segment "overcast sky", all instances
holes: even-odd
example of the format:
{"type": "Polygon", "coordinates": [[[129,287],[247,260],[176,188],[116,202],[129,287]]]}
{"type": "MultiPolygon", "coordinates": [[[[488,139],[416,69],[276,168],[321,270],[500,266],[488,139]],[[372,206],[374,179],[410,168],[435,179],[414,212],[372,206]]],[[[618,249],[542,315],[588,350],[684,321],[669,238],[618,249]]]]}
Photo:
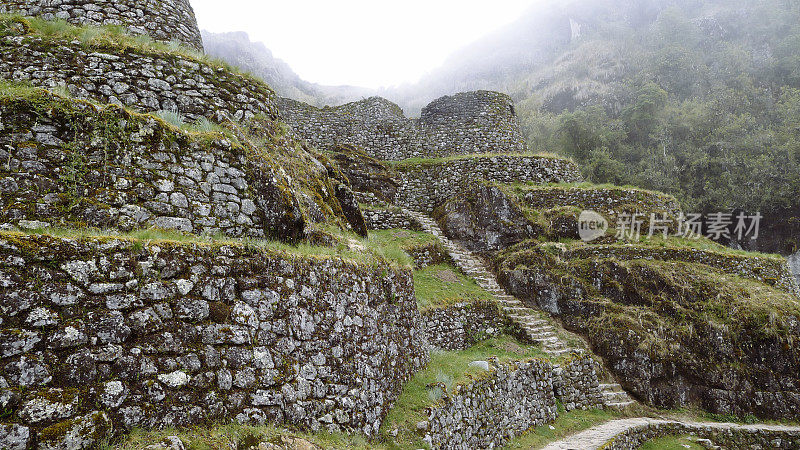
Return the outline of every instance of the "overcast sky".
{"type": "Polygon", "coordinates": [[[200,27],[213,32],[246,31],[253,41],[261,41],[279,58],[283,59],[303,78],[309,81],[332,85],[347,84],[374,88],[412,82],[438,66],[452,52],[490,32],[512,22],[537,0],[410,0],[396,1],[374,0],[280,0],[192,0],[200,27]]]}

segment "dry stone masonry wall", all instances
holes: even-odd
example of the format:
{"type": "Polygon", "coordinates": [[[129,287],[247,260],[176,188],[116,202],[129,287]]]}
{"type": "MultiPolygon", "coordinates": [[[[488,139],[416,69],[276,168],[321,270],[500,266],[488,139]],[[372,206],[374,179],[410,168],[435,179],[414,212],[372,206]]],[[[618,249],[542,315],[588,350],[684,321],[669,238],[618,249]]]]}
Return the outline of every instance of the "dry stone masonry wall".
{"type": "Polygon", "coordinates": [[[748,255],[735,255],[689,248],[662,248],[627,246],[592,245],[562,252],[560,256],[566,260],[583,259],[647,260],[674,261],[703,264],[727,273],[759,281],[774,286],[791,293],[800,294],[793,276],[784,260],[748,255]]]}
{"type": "Polygon", "coordinates": [[[651,421],[653,422],[629,429],[615,436],[612,440],[601,447],[602,450],[636,450],[649,441],[660,437],[671,436],[696,435],[726,449],[746,448],[753,449],[794,449],[800,447],[800,433],[796,430],[782,430],[777,427],[754,427],[726,424],[690,424],[666,421],[651,421]]]}
{"type": "Polygon", "coordinates": [[[112,429],[117,433],[136,427],[148,428],[192,425],[231,419],[252,423],[283,422],[314,429],[358,431],[373,436],[408,377],[427,362],[410,273],[385,266],[369,266],[335,259],[293,256],[233,246],[157,243],[146,244],[109,238],[67,239],[0,233],[0,410],[11,413],[0,419],[0,448],[13,448],[15,440],[42,448],[87,448],[112,429]]]}
{"type": "Polygon", "coordinates": [[[400,163],[395,168],[402,178],[395,203],[411,209],[431,213],[439,206],[458,193],[466,183],[480,179],[501,183],[526,182],[538,183],[579,182],[583,179],[579,169],[573,162],[561,159],[527,155],[494,155],[423,161],[418,163],[400,163]]]}
{"type": "Polygon", "coordinates": [[[576,357],[556,367],[542,360],[517,361],[500,364],[494,361],[489,361],[489,370],[476,380],[456,387],[451,394],[441,387],[445,395],[438,403],[428,409],[429,431],[426,438],[433,448],[456,449],[495,448],[503,445],[510,440],[534,427],[554,421],[558,415],[556,399],[590,407],[601,407],[603,402],[598,399],[595,366],[588,357],[576,357]],[[594,383],[586,383],[586,379],[593,379],[594,383]],[[561,397],[562,393],[568,393],[568,397],[561,397]],[[572,375],[569,379],[564,374],[572,375]]]}
{"type": "Polygon", "coordinates": [[[27,16],[39,16],[46,20],[61,19],[76,25],[121,25],[138,34],[147,34],[157,40],[166,41],[177,41],[202,51],[203,43],[193,10],[188,0],[21,0],[1,0],[0,5],[0,13],[17,13],[27,16]]]}
{"type": "MultiPolygon", "coordinates": [[[[682,209],[674,197],[665,194],[637,189],[611,188],[593,188],[589,189],[576,187],[571,188],[553,187],[526,187],[520,195],[521,200],[528,206],[534,209],[546,210],[558,208],[571,207],[592,210],[603,214],[610,220],[610,224],[614,226],[620,213],[639,213],[638,219],[649,221],[650,214],[656,214],[656,218],[665,218],[673,221],[678,218],[682,209]]],[[[648,228],[643,228],[646,233],[648,228]]]]}
{"type": "Polygon", "coordinates": [[[297,101],[281,98],[278,103],[282,118],[299,134],[317,147],[324,149],[332,148],[342,144],[348,144],[360,147],[372,157],[383,160],[399,160],[411,158],[436,158],[455,155],[490,153],[519,153],[527,150],[514,109],[512,100],[505,94],[486,91],[479,91],[458,94],[436,100],[425,108],[420,119],[407,119],[398,106],[379,96],[337,107],[316,108],[297,101]]]}
{"type": "Polygon", "coordinates": [[[502,334],[507,325],[496,305],[492,303],[460,303],[449,307],[427,310],[422,313],[423,328],[427,337],[429,344],[434,347],[447,350],[462,350],[470,348],[484,339],[502,334]]]}
{"type": "Polygon", "coordinates": [[[91,104],[43,96],[38,98],[0,101],[0,222],[41,221],[66,225],[129,230],[153,226],[193,233],[223,233],[229,236],[279,237],[286,214],[295,214],[294,208],[276,201],[283,192],[263,160],[251,155],[252,150],[223,138],[195,139],[179,132],[148,116],[135,116],[118,108],[98,108],[91,104]]]}
{"type": "Polygon", "coordinates": [[[57,42],[32,35],[0,37],[0,78],[12,81],[20,81],[43,87],[66,86],[74,97],[138,108],[147,112],[165,110],[179,112],[190,120],[205,117],[220,123],[228,119],[241,120],[263,113],[274,120],[277,116],[276,96],[268,86],[261,82],[200,61],[177,55],[145,52],[130,48],[123,52],[112,49],[94,49],[75,42],[57,42]]]}
{"type": "Polygon", "coordinates": [[[405,229],[415,231],[422,231],[422,227],[414,218],[407,214],[401,209],[397,207],[366,207],[362,205],[362,211],[368,230],[378,230],[405,229]]]}

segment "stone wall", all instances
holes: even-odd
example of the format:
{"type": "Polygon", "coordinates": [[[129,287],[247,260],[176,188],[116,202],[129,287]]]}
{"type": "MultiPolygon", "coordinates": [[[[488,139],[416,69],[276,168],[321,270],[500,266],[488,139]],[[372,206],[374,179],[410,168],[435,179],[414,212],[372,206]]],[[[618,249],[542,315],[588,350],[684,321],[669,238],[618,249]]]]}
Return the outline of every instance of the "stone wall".
{"type": "Polygon", "coordinates": [[[437,240],[436,242],[409,247],[403,249],[413,260],[415,269],[419,269],[434,265],[450,263],[452,262],[450,255],[449,255],[441,242],[437,240]]]}
{"type": "Polygon", "coordinates": [[[470,449],[498,447],[533,427],[551,422],[557,418],[557,409],[552,382],[552,366],[547,362],[538,360],[492,365],[485,375],[472,383],[457,386],[453,393],[448,393],[434,406],[428,409],[428,419],[430,430],[425,440],[435,449],[470,449]]]}
{"type": "Polygon", "coordinates": [[[516,114],[513,102],[510,97],[502,93],[486,91],[477,91],[456,94],[439,98],[422,109],[419,125],[426,137],[426,153],[437,157],[453,155],[491,153],[523,153],[527,148],[516,114]]]}
{"type": "Polygon", "coordinates": [[[401,180],[395,203],[411,209],[431,213],[439,206],[458,193],[464,184],[479,179],[501,183],[531,182],[536,183],[565,182],[580,182],[582,178],[579,168],[571,161],[554,158],[525,155],[500,155],[496,156],[480,156],[424,161],[417,163],[400,163],[395,166],[396,171],[400,174],[401,180]]]}
{"type": "MultiPolygon", "coordinates": [[[[655,214],[658,219],[662,214],[669,220],[671,227],[681,213],[681,207],[675,198],[665,194],[637,189],[613,188],[596,188],[528,187],[523,190],[520,199],[528,206],[534,209],[547,210],[556,208],[573,207],[583,210],[592,210],[607,216],[612,227],[616,224],[617,216],[621,213],[638,213],[643,215],[638,218],[646,220],[649,225],[650,213],[655,214]]],[[[643,231],[647,234],[648,228],[643,227],[643,231]]]]}
{"type": "Polygon", "coordinates": [[[263,148],[250,148],[246,142],[233,142],[219,134],[203,137],[183,133],[149,116],[135,115],[116,107],[101,107],[40,92],[28,98],[0,98],[0,222],[43,221],[64,226],[87,226],[128,230],[153,226],[195,233],[223,233],[229,236],[271,237],[289,240],[300,236],[312,215],[298,210],[299,198],[321,199],[328,203],[306,205],[324,220],[337,214],[322,214],[323,208],[341,209],[324,168],[317,174],[304,174],[303,182],[318,178],[320,195],[306,196],[281,173],[290,168],[286,164],[276,167],[266,154],[292,151],[297,164],[312,167],[321,163],[308,156],[308,163],[301,159],[303,155],[291,142],[262,142],[263,148]]]}
{"type": "Polygon", "coordinates": [[[26,445],[53,448],[89,447],[109,431],[195,425],[234,419],[254,423],[269,421],[314,429],[357,431],[373,436],[410,375],[424,365],[427,357],[410,274],[381,264],[366,265],[325,257],[304,257],[244,247],[131,241],[113,238],[55,238],[2,232],[0,240],[0,410],[11,413],[0,418],[0,448],[13,448],[13,436],[28,436],[26,445]]]}
{"type": "Polygon", "coordinates": [[[362,212],[368,229],[373,230],[405,229],[415,231],[422,231],[422,227],[414,218],[407,214],[401,209],[397,207],[384,207],[386,208],[362,206],[362,212]]]}
{"type": "Polygon", "coordinates": [[[484,339],[502,334],[507,325],[507,321],[502,315],[494,303],[460,303],[451,306],[423,311],[422,316],[423,327],[429,344],[434,347],[447,350],[461,350],[468,349],[484,339]]]}
{"type": "Polygon", "coordinates": [[[0,37],[0,78],[12,81],[21,81],[43,87],[66,86],[74,97],[138,108],[147,112],[163,110],[177,111],[191,121],[203,116],[222,124],[226,119],[243,120],[262,113],[273,119],[277,117],[276,95],[265,83],[184,56],[126,48],[124,52],[117,48],[91,48],[75,42],[61,42],[32,35],[0,37]]]}
{"type": "Polygon", "coordinates": [[[597,380],[595,366],[588,357],[576,357],[558,366],[542,360],[517,361],[499,364],[495,361],[489,361],[489,370],[476,380],[457,386],[452,393],[441,387],[446,394],[435,406],[428,408],[428,421],[429,431],[425,439],[433,448],[456,449],[492,448],[501,446],[532,428],[554,421],[558,414],[556,403],[557,398],[563,402],[586,405],[586,407],[601,407],[602,403],[597,395],[597,385],[584,381],[590,379],[597,380]],[[559,397],[564,393],[568,393],[568,397],[559,397]],[[590,389],[586,392],[581,391],[586,387],[590,389]]]}
{"type": "Polygon", "coordinates": [[[796,281],[799,286],[800,284],[800,251],[788,257],[787,260],[789,269],[794,276],[796,281]]]}
{"type": "Polygon", "coordinates": [[[434,158],[463,154],[524,152],[527,148],[510,98],[506,94],[484,91],[459,94],[438,99],[425,108],[420,119],[407,119],[398,106],[378,96],[337,107],[316,108],[290,99],[279,99],[279,107],[282,118],[300,135],[319,148],[326,149],[345,144],[350,144],[361,148],[372,157],[383,160],[399,160],[411,158],[434,158]]]}
{"type": "Polygon", "coordinates": [[[112,2],[100,0],[1,0],[0,5],[0,13],[19,13],[26,16],[38,16],[47,20],[62,19],[77,25],[123,25],[136,34],[147,34],[157,40],[166,41],[178,41],[201,51],[203,50],[203,43],[193,10],[188,0],[116,0],[112,2]]]}
{"type": "Polygon", "coordinates": [[[602,450],[634,450],[640,448],[644,443],[657,438],[667,436],[680,436],[690,434],[709,440],[714,444],[726,449],[747,448],[752,449],[765,448],[776,449],[794,449],[800,447],[800,434],[795,430],[781,430],[779,426],[761,426],[757,427],[728,424],[689,424],[667,421],[654,421],[648,424],[637,426],[617,435],[610,441],[601,447],[602,450]]]}
{"type": "Polygon", "coordinates": [[[560,366],[555,367],[553,373],[553,384],[556,397],[561,401],[566,411],[580,409],[584,410],[603,406],[603,398],[598,375],[603,370],[597,361],[589,357],[580,357],[572,360],[560,366]]]}
{"type": "Polygon", "coordinates": [[[675,261],[703,264],[730,274],[759,281],[774,286],[791,293],[800,294],[793,276],[783,259],[762,257],[754,255],[739,255],[688,248],[668,248],[603,245],[591,245],[561,252],[561,257],[568,260],[583,259],[646,260],[675,261]]]}

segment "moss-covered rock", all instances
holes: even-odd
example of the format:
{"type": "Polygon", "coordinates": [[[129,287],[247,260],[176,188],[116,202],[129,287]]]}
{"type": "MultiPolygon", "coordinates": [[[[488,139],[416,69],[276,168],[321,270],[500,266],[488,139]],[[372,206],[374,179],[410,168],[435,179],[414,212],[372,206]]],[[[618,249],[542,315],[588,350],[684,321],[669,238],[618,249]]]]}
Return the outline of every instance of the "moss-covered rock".
{"type": "Polygon", "coordinates": [[[470,250],[482,252],[491,252],[507,248],[522,241],[537,237],[545,231],[541,225],[528,219],[516,199],[508,195],[500,188],[492,183],[480,182],[465,183],[459,194],[437,209],[434,216],[449,237],[463,243],[470,250]]]}

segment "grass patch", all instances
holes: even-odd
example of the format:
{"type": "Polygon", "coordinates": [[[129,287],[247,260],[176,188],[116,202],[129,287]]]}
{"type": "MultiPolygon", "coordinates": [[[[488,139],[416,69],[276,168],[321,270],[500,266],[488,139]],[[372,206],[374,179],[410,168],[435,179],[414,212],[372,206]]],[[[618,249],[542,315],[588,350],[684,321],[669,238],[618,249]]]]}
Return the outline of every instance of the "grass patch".
{"type": "Polygon", "coordinates": [[[693,450],[703,450],[705,447],[697,443],[697,436],[684,435],[686,436],[668,436],[654,439],[646,442],[641,446],[640,445],[639,450],[684,450],[688,449],[693,450]]]}
{"type": "Polygon", "coordinates": [[[414,271],[414,280],[415,292],[419,308],[423,310],[442,307],[462,302],[493,301],[493,295],[484,290],[473,280],[463,275],[453,266],[446,264],[438,264],[414,271]]]}
{"type": "Polygon", "coordinates": [[[363,241],[365,245],[382,255],[387,259],[392,260],[401,265],[410,267],[413,266],[413,260],[410,255],[405,251],[408,249],[438,242],[436,237],[427,233],[412,231],[408,230],[395,229],[391,230],[369,231],[367,240],[363,241]]]}
{"type": "Polygon", "coordinates": [[[437,388],[431,389],[427,385],[441,382],[451,387],[469,380],[470,376],[483,372],[480,368],[469,367],[469,362],[486,360],[490,357],[495,356],[502,362],[546,356],[539,348],[522,344],[510,337],[503,336],[487,340],[469,349],[461,351],[435,351],[431,353],[431,360],[427,368],[417,373],[405,386],[401,395],[387,416],[380,431],[389,449],[408,449],[427,448],[422,439],[415,431],[416,422],[427,420],[426,409],[437,400],[440,393],[437,388]],[[396,428],[399,436],[393,438],[388,432],[396,428]]]}
{"type": "Polygon", "coordinates": [[[107,240],[114,239],[129,240],[147,245],[165,243],[185,245],[228,246],[238,246],[250,249],[301,257],[328,257],[348,260],[372,266],[387,264],[397,267],[407,268],[392,260],[386,258],[379,252],[371,250],[359,245],[355,235],[349,237],[350,241],[345,240],[346,233],[341,232],[341,240],[337,245],[330,247],[305,244],[291,245],[277,241],[251,238],[233,238],[222,235],[198,235],[154,228],[125,232],[110,230],[63,228],[47,228],[43,229],[9,232],[0,232],[2,238],[24,235],[37,236],[50,236],[58,238],[107,240]]]}

